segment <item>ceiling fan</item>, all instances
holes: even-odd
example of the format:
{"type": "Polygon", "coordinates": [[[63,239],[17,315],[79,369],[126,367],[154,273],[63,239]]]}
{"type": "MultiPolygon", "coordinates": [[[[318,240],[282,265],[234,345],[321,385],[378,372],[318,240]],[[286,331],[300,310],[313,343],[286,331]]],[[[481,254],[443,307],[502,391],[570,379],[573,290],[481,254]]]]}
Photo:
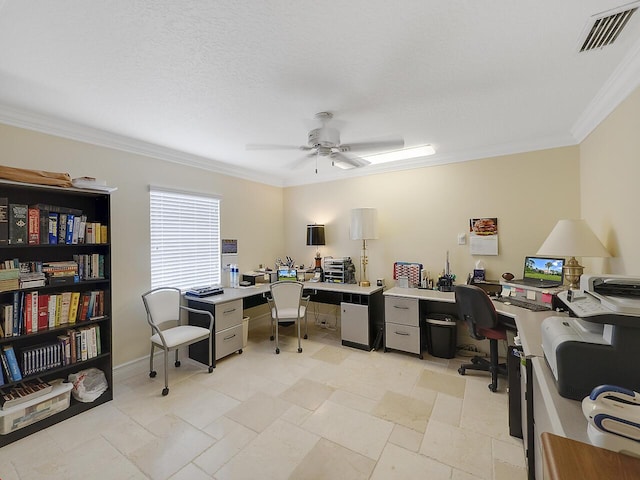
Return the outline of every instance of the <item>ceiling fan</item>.
{"type": "Polygon", "coordinates": [[[363,167],[371,163],[367,160],[351,152],[358,151],[383,151],[404,148],[404,140],[400,138],[387,140],[342,144],[340,140],[340,134],[338,130],[327,125],[329,121],[333,118],[333,114],[329,112],[319,112],[314,116],[321,122],[322,126],[311,130],[308,134],[307,145],[298,146],[288,145],[258,144],[250,144],[246,145],[246,150],[298,150],[311,152],[306,156],[295,162],[294,167],[310,158],[315,157],[330,157],[332,165],[344,169],[363,167]]]}

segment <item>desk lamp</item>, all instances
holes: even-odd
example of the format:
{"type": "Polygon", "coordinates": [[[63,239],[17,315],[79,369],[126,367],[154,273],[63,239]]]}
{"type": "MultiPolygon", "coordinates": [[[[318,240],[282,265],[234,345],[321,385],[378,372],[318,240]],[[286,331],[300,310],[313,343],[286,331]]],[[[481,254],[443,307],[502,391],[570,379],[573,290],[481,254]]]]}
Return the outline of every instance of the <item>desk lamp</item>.
{"type": "Polygon", "coordinates": [[[366,240],[378,238],[378,233],[377,210],[374,208],[357,208],[351,210],[351,240],[362,240],[361,264],[362,272],[360,286],[370,286],[370,283],[367,279],[366,269],[368,262],[366,251],[366,240]]]}
{"type": "Polygon", "coordinates": [[[537,255],[552,256],[571,257],[562,270],[571,290],[579,289],[580,276],[585,268],[579,264],[575,257],[611,257],[609,253],[584,220],[565,219],[559,221],[538,251],[537,255]]]}
{"type": "MultiPolygon", "coordinates": [[[[307,246],[325,246],[325,226],[321,224],[313,224],[311,225],[307,225],[307,229],[306,242],[307,246]]],[[[317,248],[315,258],[315,271],[321,273],[322,273],[321,261],[321,257],[320,253],[319,248],[317,248]]]]}

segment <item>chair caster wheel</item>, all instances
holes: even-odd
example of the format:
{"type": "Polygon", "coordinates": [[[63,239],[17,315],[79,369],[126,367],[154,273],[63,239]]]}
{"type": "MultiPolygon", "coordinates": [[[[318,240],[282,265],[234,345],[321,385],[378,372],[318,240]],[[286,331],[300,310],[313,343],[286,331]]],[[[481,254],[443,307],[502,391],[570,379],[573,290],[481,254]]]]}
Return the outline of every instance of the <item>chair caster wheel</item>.
{"type": "Polygon", "coordinates": [[[175,367],[179,367],[181,366],[181,362],[180,361],[176,361],[175,363],[175,367]]]}
{"type": "Polygon", "coordinates": [[[165,396],[167,396],[169,392],[169,388],[164,388],[162,391],[162,395],[165,396]]]}
{"type": "Polygon", "coordinates": [[[275,353],[278,354],[280,353],[280,349],[278,348],[276,348],[275,353]]]}
{"type": "Polygon", "coordinates": [[[384,346],[383,352],[386,353],[388,352],[388,349],[385,347],[384,346]]]}
{"type": "Polygon", "coordinates": [[[272,336],[274,335],[270,336],[270,341],[273,341],[274,340],[274,336],[272,336]]]}
{"type": "Polygon", "coordinates": [[[155,371],[150,371],[149,373],[149,377],[151,378],[155,378],[157,374],[157,372],[155,371]]]}
{"type": "Polygon", "coordinates": [[[461,367],[458,369],[458,373],[461,375],[465,375],[466,369],[464,367],[461,367]]]}
{"type": "Polygon", "coordinates": [[[418,354],[418,358],[421,360],[425,359],[424,358],[424,357],[421,353],[419,356],[418,354]]]}
{"type": "Polygon", "coordinates": [[[497,385],[489,384],[488,387],[490,391],[495,392],[497,391],[497,385]]]}
{"type": "Polygon", "coordinates": [[[478,364],[480,361],[481,360],[477,357],[472,357],[471,359],[471,363],[474,364],[478,364]]]}
{"type": "Polygon", "coordinates": [[[302,348],[298,348],[298,353],[301,353],[302,352],[302,348]]]}
{"type": "Polygon", "coordinates": [[[306,339],[308,339],[308,335],[306,333],[303,338],[306,339]]]}
{"type": "Polygon", "coordinates": [[[208,369],[208,373],[212,373],[214,368],[213,366],[209,366],[208,369]]]}
{"type": "Polygon", "coordinates": [[[243,353],[243,349],[240,349],[238,352],[238,354],[242,354],[243,353]]]}

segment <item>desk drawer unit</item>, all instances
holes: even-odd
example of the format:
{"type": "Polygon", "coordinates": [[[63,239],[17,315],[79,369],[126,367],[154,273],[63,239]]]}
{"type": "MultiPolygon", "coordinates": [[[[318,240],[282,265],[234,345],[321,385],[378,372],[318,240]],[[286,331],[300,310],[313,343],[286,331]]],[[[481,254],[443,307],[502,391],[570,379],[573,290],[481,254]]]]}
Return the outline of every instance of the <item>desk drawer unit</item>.
{"type": "Polygon", "coordinates": [[[220,331],[215,334],[215,356],[216,360],[226,356],[234,352],[242,350],[243,346],[243,337],[242,324],[220,331]]]}
{"type": "Polygon", "coordinates": [[[385,299],[385,322],[418,327],[419,326],[418,299],[388,296],[385,299]]]}
{"type": "Polygon", "coordinates": [[[418,299],[390,296],[385,297],[385,350],[390,349],[399,350],[415,354],[422,358],[421,345],[421,338],[419,322],[419,308],[418,299]]]}
{"type": "Polygon", "coordinates": [[[242,328],[243,306],[242,299],[239,299],[215,305],[215,356],[216,360],[224,357],[236,351],[241,351],[243,347],[243,335],[242,328]]]}
{"type": "Polygon", "coordinates": [[[215,332],[219,332],[238,325],[242,325],[243,309],[242,299],[240,299],[215,305],[215,311],[214,315],[215,319],[215,332]]]}

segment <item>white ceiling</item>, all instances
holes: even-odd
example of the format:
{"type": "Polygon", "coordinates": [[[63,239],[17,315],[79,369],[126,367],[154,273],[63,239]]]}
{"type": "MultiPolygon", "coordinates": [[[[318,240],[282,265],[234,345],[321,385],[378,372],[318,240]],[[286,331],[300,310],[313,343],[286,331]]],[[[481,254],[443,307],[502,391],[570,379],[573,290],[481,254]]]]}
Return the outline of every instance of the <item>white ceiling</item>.
{"type": "Polygon", "coordinates": [[[0,122],[123,149],[276,185],[296,185],[346,177],[579,143],[640,81],[640,11],[636,13],[615,43],[587,53],[577,53],[590,17],[625,4],[625,0],[540,0],[536,2],[459,0],[251,0],[109,0],[0,0],[0,122]],[[246,143],[305,145],[308,130],[319,125],[313,114],[331,110],[345,143],[402,135],[408,147],[431,142],[439,152],[434,156],[397,164],[344,171],[331,167],[328,158],[320,158],[316,175],[314,158],[298,170],[289,165],[304,154],[297,151],[246,151],[246,143]]]}

